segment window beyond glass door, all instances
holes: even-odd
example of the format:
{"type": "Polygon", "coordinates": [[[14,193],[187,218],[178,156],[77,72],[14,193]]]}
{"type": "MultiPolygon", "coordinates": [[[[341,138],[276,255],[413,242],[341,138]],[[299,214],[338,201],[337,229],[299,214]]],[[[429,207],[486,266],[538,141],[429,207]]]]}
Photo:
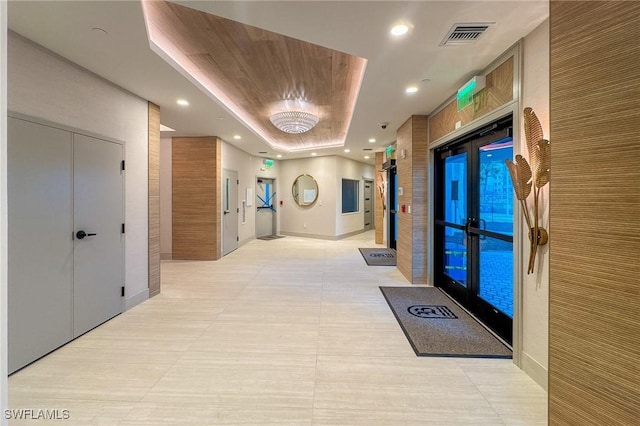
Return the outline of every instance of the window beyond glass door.
{"type": "Polygon", "coordinates": [[[466,222],[467,206],[467,153],[463,152],[444,158],[444,202],[444,232],[445,248],[443,267],[443,272],[454,280],[460,285],[466,286],[467,278],[467,245],[464,227],[466,222]]]}

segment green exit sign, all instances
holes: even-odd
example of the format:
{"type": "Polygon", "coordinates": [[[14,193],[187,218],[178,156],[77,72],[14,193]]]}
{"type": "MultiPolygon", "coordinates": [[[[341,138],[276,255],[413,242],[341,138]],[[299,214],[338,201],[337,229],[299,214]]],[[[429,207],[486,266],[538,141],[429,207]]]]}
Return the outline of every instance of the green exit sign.
{"type": "Polygon", "coordinates": [[[473,102],[473,96],[485,87],[486,81],[484,76],[475,76],[468,82],[462,87],[458,90],[457,95],[457,107],[458,111],[460,111],[473,102]]]}

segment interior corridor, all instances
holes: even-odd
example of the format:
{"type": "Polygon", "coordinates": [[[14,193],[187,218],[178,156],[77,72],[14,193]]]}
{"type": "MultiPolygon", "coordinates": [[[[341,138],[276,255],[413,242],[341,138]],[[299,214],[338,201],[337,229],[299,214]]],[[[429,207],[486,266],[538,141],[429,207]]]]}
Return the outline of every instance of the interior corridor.
{"type": "Polygon", "coordinates": [[[9,407],[69,410],[70,420],[51,423],[129,425],[307,424],[366,425],[399,424],[491,425],[546,425],[547,394],[510,360],[416,357],[377,286],[409,285],[395,267],[367,267],[357,247],[373,247],[374,230],[338,242],[290,237],[269,241],[254,240],[216,262],[168,261],[162,263],[162,293],[83,336],[9,378],[9,407]]]}

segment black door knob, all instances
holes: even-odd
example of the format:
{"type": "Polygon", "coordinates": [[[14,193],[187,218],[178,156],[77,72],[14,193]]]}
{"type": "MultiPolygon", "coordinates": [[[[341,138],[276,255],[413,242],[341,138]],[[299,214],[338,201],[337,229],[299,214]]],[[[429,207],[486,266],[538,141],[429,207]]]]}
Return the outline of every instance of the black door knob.
{"type": "Polygon", "coordinates": [[[83,239],[88,236],[94,236],[97,234],[95,233],[86,233],[85,231],[81,230],[76,233],[76,238],[79,239],[83,239]]]}

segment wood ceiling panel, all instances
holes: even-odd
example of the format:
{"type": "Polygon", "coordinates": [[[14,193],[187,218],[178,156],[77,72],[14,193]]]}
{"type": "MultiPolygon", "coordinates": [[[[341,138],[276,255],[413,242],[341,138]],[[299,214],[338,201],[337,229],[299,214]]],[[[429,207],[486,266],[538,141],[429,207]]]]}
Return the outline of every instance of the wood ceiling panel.
{"type": "Polygon", "coordinates": [[[366,64],[365,59],[209,14],[180,5],[159,1],[144,2],[150,39],[157,45],[171,54],[181,68],[195,78],[194,69],[198,71],[198,82],[265,140],[276,150],[292,151],[344,145],[366,64]],[[321,117],[318,125],[308,132],[296,135],[287,134],[275,128],[269,119],[272,114],[287,110],[300,110],[313,113],[321,117]]]}

